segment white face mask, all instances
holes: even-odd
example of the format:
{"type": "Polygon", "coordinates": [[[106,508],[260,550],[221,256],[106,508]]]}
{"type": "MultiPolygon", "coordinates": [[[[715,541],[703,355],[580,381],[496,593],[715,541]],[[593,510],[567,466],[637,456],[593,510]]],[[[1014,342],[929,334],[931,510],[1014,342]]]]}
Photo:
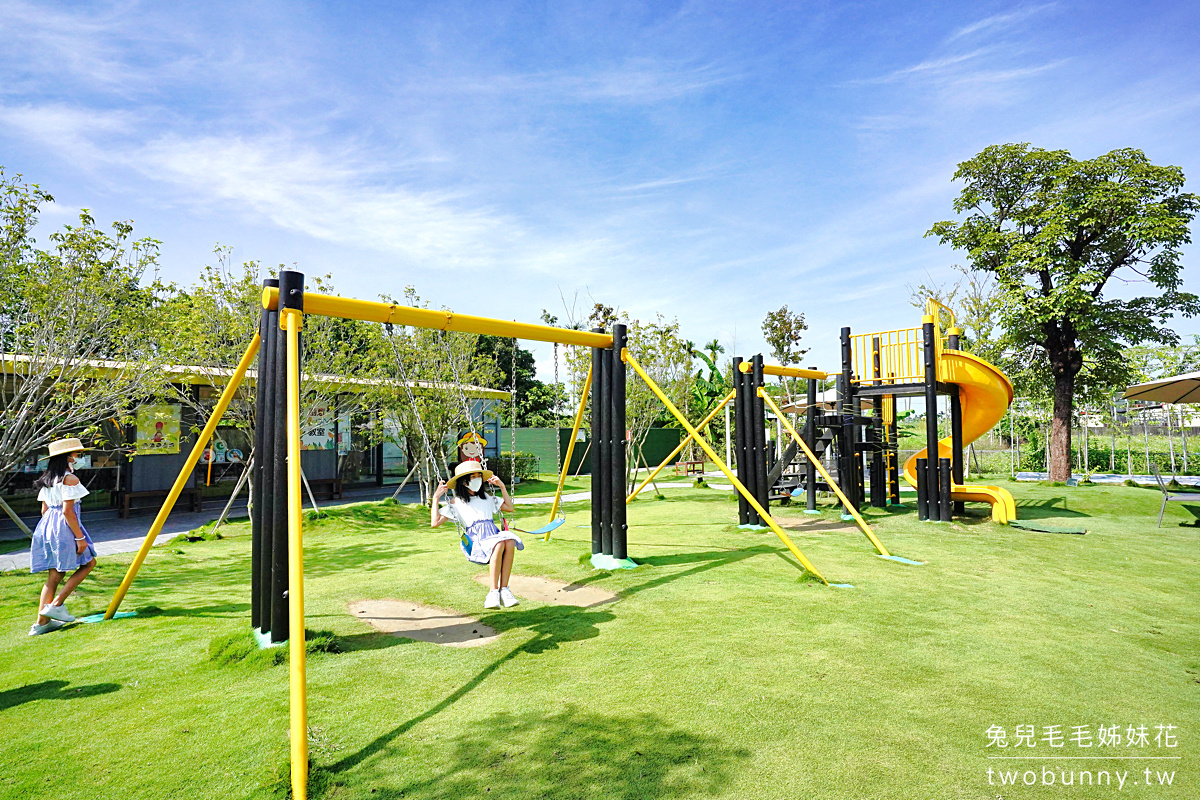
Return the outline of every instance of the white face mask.
{"type": "Polygon", "coordinates": [[[477,492],[481,487],[483,482],[481,477],[475,476],[468,480],[467,485],[470,491],[477,492]]]}

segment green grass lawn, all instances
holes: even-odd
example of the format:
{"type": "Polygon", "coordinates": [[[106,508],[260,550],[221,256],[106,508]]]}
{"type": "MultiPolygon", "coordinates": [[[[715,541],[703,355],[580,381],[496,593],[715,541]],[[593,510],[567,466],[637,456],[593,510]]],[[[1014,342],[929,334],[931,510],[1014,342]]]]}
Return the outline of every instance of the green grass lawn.
{"type": "MultiPolygon", "coordinates": [[[[318,796],[328,798],[899,798],[1184,797],[1200,795],[1196,748],[1200,709],[1200,592],[1197,575],[1200,530],[1179,525],[1192,517],[1175,506],[1157,531],[1158,490],[1007,484],[1017,495],[1021,517],[1089,529],[1087,536],[1020,532],[976,516],[948,525],[918,523],[912,510],[869,511],[879,537],[896,554],[927,563],[913,567],[876,558],[863,535],[845,527],[832,507],[794,541],[828,577],[856,588],[830,589],[807,578],[773,534],[736,529],[736,506],[728,492],[683,489],[630,506],[630,554],[644,566],[617,574],[589,570],[588,504],[575,502],[553,543],[529,542],[516,559],[518,573],[594,584],[621,593],[617,603],[586,609],[525,603],[511,610],[484,612],[476,568],[460,557],[453,528],[428,529],[426,511],[377,503],[342,507],[306,527],[307,625],[332,632],[343,652],[314,654],[308,662],[310,733],[318,796]],[[364,598],[403,598],[468,613],[502,632],[497,642],[478,648],[448,648],[381,635],[347,613],[347,603],[364,598]],[[1147,725],[1148,746],[1109,748],[1103,754],[1178,755],[1181,761],[995,761],[988,755],[1022,755],[1024,750],[987,748],[987,728],[1036,725],[1038,755],[1096,755],[1068,741],[1073,726],[1147,725]],[[1043,768],[1125,772],[1126,788],[1043,787],[1043,768]],[[1037,773],[1037,786],[989,787],[988,768],[1014,768],[1037,773]],[[1177,749],[1156,748],[1153,737],[1157,725],[1176,725],[1177,749]],[[1176,773],[1170,788],[1143,785],[1146,767],[1176,773]],[[1054,750],[1040,737],[1051,724],[1068,734],[1067,746],[1054,750]]],[[[39,579],[19,572],[0,575],[0,798],[229,798],[277,796],[287,757],[287,668],[256,659],[218,666],[209,646],[248,630],[250,537],[241,522],[222,540],[155,548],[124,604],[138,617],[28,638],[39,579]]],[[[76,615],[102,609],[131,557],[108,557],[70,605],[76,615]]],[[[795,508],[779,510],[781,522],[813,520],[795,508]]],[[[541,524],[532,508],[519,521],[541,524]]]]}

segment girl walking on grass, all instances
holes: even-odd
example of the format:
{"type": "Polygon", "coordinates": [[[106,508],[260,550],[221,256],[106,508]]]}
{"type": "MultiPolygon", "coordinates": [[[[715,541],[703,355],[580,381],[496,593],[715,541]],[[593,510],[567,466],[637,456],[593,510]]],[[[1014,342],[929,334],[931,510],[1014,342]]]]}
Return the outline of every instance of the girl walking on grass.
{"type": "Polygon", "coordinates": [[[437,527],[447,520],[456,521],[462,531],[460,546],[469,561],[480,564],[490,564],[491,587],[484,601],[484,609],[516,606],[519,602],[508,587],[515,551],[524,549],[520,538],[511,532],[499,530],[492,518],[497,511],[514,512],[514,505],[501,479],[475,461],[467,460],[458,464],[453,475],[448,481],[440,483],[434,493],[431,514],[431,527],[437,527]],[[485,483],[497,488],[503,497],[489,496],[485,483]],[[449,491],[453,492],[446,504],[439,506],[439,501],[449,491]]]}
{"type": "Polygon", "coordinates": [[[49,448],[50,457],[45,471],[34,485],[40,489],[38,498],[42,505],[42,516],[32,536],[31,551],[31,573],[48,571],[47,579],[41,591],[38,616],[28,634],[34,636],[49,632],[75,620],[65,606],[65,601],[95,566],[96,553],[91,539],[79,518],[79,501],[89,493],[72,471],[72,465],[85,449],[78,437],[52,442],[49,448]],[[58,586],[69,571],[70,577],[58,592],[58,586]]]}

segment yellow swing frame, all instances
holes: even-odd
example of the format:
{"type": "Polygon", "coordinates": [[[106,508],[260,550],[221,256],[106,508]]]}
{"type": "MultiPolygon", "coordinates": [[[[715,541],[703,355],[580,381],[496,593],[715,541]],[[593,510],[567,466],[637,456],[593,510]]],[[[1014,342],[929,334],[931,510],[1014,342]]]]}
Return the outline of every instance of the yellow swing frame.
{"type": "MultiPolygon", "coordinates": [[[[307,800],[308,756],[302,513],[299,337],[305,314],[309,314],[524,339],[606,349],[613,347],[612,335],[482,317],[304,292],[302,309],[280,307],[278,287],[266,287],[262,293],[263,309],[280,311],[280,326],[286,336],[288,549],[289,593],[289,636],[290,752],[292,793],[295,800],[307,800]]],[[[261,339],[256,332],[222,394],[105,613],[106,621],[114,617],[202,454],[258,352],[261,339]]],[[[688,433],[683,443],[694,439],[764,520],[798,561],[822,583],[830,584],[730,470],[700,433],[717,411],[697,428],[692,426],[626,348],[620,354],[688,433]]],[[[551,513],[551,520],[557,511],[575,440],[581,425],[592,377],[589,371],[551,513]]],[[[718,409],[733,399],[728,395],[718,409]]]]}

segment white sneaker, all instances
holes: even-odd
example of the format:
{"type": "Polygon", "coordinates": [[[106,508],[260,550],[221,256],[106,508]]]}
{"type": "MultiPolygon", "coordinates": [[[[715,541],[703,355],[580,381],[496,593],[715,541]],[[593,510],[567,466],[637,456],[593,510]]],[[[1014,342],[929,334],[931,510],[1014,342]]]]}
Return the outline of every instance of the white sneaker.
{"type": "Polygon", "coordinates": [[[69,623],[74,622],[76,618],[70,614],[65,605],[55,605],[51,603],[43,606],[40,613],[45,616],[63,623],[69,623]]]}
{"type": "Polygon", "coordinates": [[[485,598],[484,607],[486,609],[501,608],[501,593],[497,590],[490,590],[485,598]]]}
{"type": "Polygon", "coordinates": [[[35,623],[30,627],[29,636],[36,636],[56,630],[64,626],[66,623],[53,619],[43,625],[35,623]]]}
{"type": "Polygon", "coordinates": [[[499,597],[504,607],[512,607],[518,605],[519,601],[508,587],[502,587],[499,591],[499,597]]]}

